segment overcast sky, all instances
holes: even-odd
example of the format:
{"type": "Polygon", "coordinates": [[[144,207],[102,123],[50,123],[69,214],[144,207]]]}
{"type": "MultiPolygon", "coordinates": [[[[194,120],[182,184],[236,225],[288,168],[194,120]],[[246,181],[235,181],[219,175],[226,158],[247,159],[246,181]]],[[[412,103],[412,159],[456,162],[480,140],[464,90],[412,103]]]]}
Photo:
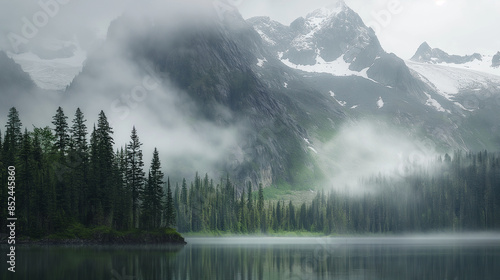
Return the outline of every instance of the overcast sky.
{"type": "MultiPolygon", "coordinates": [[[[401,57],[407,59],[411,57],[422,42],[426,41],[433,47],[440,48],[450,53],[463,55],[478,52],[485,54],[494,54],[500,50],[500,0],[494,0],[357,0],[345,0],[345,3],[358,13],[367,25],[377,24],[381,26],[378,35],[382,45],[386,51],[395,53],[401,57]],[[400,3],[399,13],[392,14],[390,20],[377,20],[376,14],[382,15],[389,11],[388,6],[392,2],[400,3]]],[[[233,2],[242,2],[239,6],[240,11],[245,18],[264,14],[286,25],[298,17],[303,16],[316,8],[323,7],[335,2],[335,0],[233,0],[233,2]]]]}

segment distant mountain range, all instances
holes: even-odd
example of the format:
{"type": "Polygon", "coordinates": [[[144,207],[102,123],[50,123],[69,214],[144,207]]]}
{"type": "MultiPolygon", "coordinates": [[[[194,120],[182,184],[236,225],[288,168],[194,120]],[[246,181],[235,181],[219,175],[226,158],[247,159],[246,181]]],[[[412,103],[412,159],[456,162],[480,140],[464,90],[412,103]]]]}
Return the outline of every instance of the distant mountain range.
{"type": "MultiPolygon", "coordinates": [[[[88,99],[102,95],[117,96],[121,95],[119,79],[114,86],[104,88],[99,84],[92,83],[93,79],[107,77],[113,82],[113,76],[105,65],[120,65],[122,57],[132,62],[145,76],[152,71],[165,84],[172,84],[187,94],[199,110],[196,114],[188,113],[184,116],[192,122],[209,122],[220,128],[244,123],[243,141],[229,151],[225,160],[218,162],[217,170],[230,173],[241,182],[248,180],[269,185],[284,182],[298,186],[311,185],[322,181],[328,171],[322,165],[321,158],[326,146],[335,136],[342,124],[365,119],[377,120],[406,131],[412,138],[433,142],[439,151],[493,149],[500,147],[500,131],[496,124],[500,123],[500,52],[491,57],[478,54],[467,56],[450,55],[440,49],[433,49],[425,42],[411,59],[406,61],[393,54],[385,52],[373,30],[365,25],[359,15],[342,2],[314,11],[286,26],[267,17],[255,17],[245,21],[237,11],[228,11],[221,22],[218,18],[193,20],[173,26],[122,16],[111,24],[106,42],[100,50],[89,54],[80,74],[70,80],[79,64],[63,63],[64,59],[74,62],[83,61],[82,54],[76,47],[57,53],[55,57],[35,58],[31,55],[11,55],[35,81],[37,85],[55,90],[62,90],[69,85],[64,94],[66,102],[78,100],[83,91],[88,99]],[[41,68],[48,70],[49,65],[59,75],[40,74],[41,68]],[[113,52],[120,45],[120,52],[113,52]]],[[[19,83],[30,83],[26,76],[17,65],[16,76],[7,80],[19,83]]],[[[13,67],[13,61],[3,55],[8,64],[0,63],[1,68],[13,67]]],[[[166,112],[159,110],[155,113],[159,119],[167,118],[166,112]]]]}

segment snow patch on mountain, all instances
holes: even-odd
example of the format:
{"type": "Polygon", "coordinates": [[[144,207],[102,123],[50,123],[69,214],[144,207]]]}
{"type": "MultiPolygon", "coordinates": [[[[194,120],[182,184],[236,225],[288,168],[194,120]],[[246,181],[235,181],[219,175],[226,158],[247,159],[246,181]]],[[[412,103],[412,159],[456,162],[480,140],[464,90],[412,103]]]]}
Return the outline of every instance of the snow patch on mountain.
{"type": "Polygon", "coordinates": [[[345,107],[347,103],[348,102],[338,100],[337,98],[336,100],[335,93],[333,91],[329,91],[330,95],[340,106],[345,107]]]}
{"type": "Polygon", "coordinates": [[[368,77],[367,72],[368,68],[363,69],[359,72],[350,70],[349,67],[351,65],[344,60],[344,55],[333,61],[329,62],[325,61],[320,55],[318,50],[318,54],[316,57],[316,64],[312,65],[304,65],[296,64],[292,63],[289,59],[282,59],[284,53],[280,52],[278,56],[282,63],[291,68],[311,73],[325,73],[330,74],[334,76],[358,76],[364,78],[378,84],[378,82],[368,77]]]}
{"type": "Polygon", "coordinates": [[[410,61],[406,61],[407,66],[418,74],[424,82],[435,89],[439,93],[450,101],[454,101],[454,96],[462,90],[485,89],[489,88],[493,84],[500,84],[500,76],[490,74],[473,70],[434,64],[421,63],[410,61]]]}
{"type": "Polygon", "coordinates": [[[276,46],[276,42],[273,40],[262,31],[262,30],[255,28],[256,32],[260,35],[263,40],[270,45],[274,46],[275,44],[276,46]]]}
{"type": "Polygon", "coordinates": [[[409,60],[416,62],[452,67],[462,69],[468,69],[496,75],[500,75],[500,68],[495,67],[495,55],[482,55],[478,53],[463,56],[457,55],[451,55],[444,51],[438,48],[432,48],[425,42],[420,45],[420,46],[414,56],[409,60]]]}
{"type": "Polygon", "coordinates": [[[434,108],[438,111],[440,112],[444,112],[451,113],[450,111],[443,108],[439,102],[431,97],[431,95],[426,92],[423,93],[427,96],[427,98],[426,105],[434,108]]]}
{"type": "Polygon", "coordinates": [[[50,90],[64,90],[71,82],[78,73],[82,70],[83,64],[87,57],[86,52],[80,49],[77,49],[72,57],[65,58],[45,59],[40,58],[39,56],[31,52],[17,54],[11,53],[7,53],[9,57],[13,59],[16,63],[20,65],[25,72],[28,73],[37,86],[43,89],[50,90]]]}
{"type": "Polygon", "coordinates": [[[258,59],[257,66],[262,67],[263,67],[264,63],[267,62],[267,59],[263,58],[265,59],[258,59]]]}
{"type": "Polygon", "coordinates": [[[377,106],[380,110],[383,106],[384,107],[385,104],[382,98],[383,97],[379,97],[378,101],[377,102],[377,106]]]}
{"type": "Polygon", "coordinates": [[[310,146],[307,147],[316,154],[318,154],[317,150],[310,146]]]}
{"type": "Polygon", "coordinates": [[[316,154],[318,154],[317,150],[313,147],[312,146],[312,145],[309,139],[305,138],[302,139],[307,143],[308,147],[308,149],[309,149],[315,153],[316,154]]]}
{"type": "Polygon", "coordinates": [[[471,112],[475,111],[472,109],[468,109],[463,106],[463,105],[458,102],[454,102],[454,104],[463,110],[471,112]]]}
{"type": "Polygon", "coordinates": [[[305,25],[307,30],[311,30],[308,33],[300,35],[293,39],[292,44],[293,47],[298,50],[312,50],[314,47],[314,42],[310,40],[313,38],[315,34],[323,28],[324,24],[328,23],[330,18],[334,17],[344,10],[344,5],[339,4],[328,8],[321,8],[312,12],[306,16],[306,20],[305,25]]]}
{"type": "Polygon", "coordinates": [[[482,55],[482,60],[476,60],[461,64],[447,63],[439,63],[435,65],[437,65],[446,66],[461,69],[472,70],[486,73],[494,75],[500,76],[500,68],[498,67],[492,67],[492,63],[493,57],[492,55],[484,55],[483,57],[482,55]]]}

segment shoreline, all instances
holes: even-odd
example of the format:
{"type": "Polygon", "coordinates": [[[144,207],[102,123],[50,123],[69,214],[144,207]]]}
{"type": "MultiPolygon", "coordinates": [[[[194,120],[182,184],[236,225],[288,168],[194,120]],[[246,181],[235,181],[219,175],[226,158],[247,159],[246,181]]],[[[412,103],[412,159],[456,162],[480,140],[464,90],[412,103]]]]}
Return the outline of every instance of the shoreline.
{"type": "MultiPolygon", "coordinates": [[[[183,246],[187,244],[183,236],[173,229],[162,229],[149,231],[136,229],[128,231],[118,231],[107,228],[99,228],[97,229],[85,229],[88,231],[70,232],[62,232],[53,234],[39,238],[26,237],[26,236],[18,238],[15,245],[105,245],[164,245],[183,246]]],[[[0,245],[9,245],[7,238],[1,238],[0,245]]]]}

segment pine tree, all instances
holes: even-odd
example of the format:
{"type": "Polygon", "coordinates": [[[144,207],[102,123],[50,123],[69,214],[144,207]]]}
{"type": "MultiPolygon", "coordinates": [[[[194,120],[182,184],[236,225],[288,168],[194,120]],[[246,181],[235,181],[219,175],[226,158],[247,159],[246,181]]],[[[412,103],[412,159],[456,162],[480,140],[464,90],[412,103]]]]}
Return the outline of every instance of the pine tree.
{"type": "Polygon", "coordinates": [[[138,223],[139,200],[144,187],[145,175],[143,168],[144,167],[143,156],[141,148],[142,144],[139,139],[134,125],[131,136],[131,140],[127,146],[127,170],[126,174],[127,184],[132,196],[132,223],[134,227],[138,227],[139,221],[138,223]]]}
{"type": "Polygon", "coordinates": [[[264,200],[263,187],[261,183],[259,184],[258,193],[258,197],[257,206],[258,214],[260,222],[260,230],[263,232],[265,232],[266,228],[266,217],[264,211],[264,200]]]}
{"type": "Polygon", "coordinates": [[[78,107],[75,114],[75,117],[72,122],[71,133],[72,133],[72,137],[74,144],[74,148],[78,151],[84,153],[86,152],[88,148],[87,135],[87,127],[85,123],[86,121],[84,117],[84,115],[78,107]]]}
{"type": "Polygon", "coordinates": [[[252,194],[252,186],[251,182],[248,182],[248,198],[247,202],[248,214],[247,221],[248,225],[247,228],[249,232],[253,232],[255,223],[254,210],[252,194]]]}
{"type": "Polygon", "coordinates": [[[22,134],[21,127],[22,129],[22,124],[19,117],[19,113],[15,107],[11,107],[9,111],[7,124],[6,125],[6,134],[4,142],[10,146],[8,147],[16,152],[21,144],[22,138],[22,134]]]}
{"type": "Polygon", "coordinates": [[[80,219],[86,217],[88,211],[87,209],[88,181],[88,170],[89,166],[87,134],[87,128],[85,123],[86,121],[83,114],[79,108],[75,112],[75,117],[72,122],[72,126],[70,130],[71,134],[71,147],[69,157],[72,163],[71,165],[72,169],[73,189],[72,197],[73,203],[73,208],[78,211],[80,219]]]}
{"type": "Polygon", "coordinates": [[[243,189],[240,199],[240,201],[238,206],[239,230],[241,232],[246,232],[248,231],[247,226],[247,219],[245,203],[245,191],[243,189]]]}
{"type": "Polygon", "coordinates": [[[98,196],[99,156],[98,146],[97,131],[95,124],[93,130],[90,137],[90,156],[89,169],[88,188],[88,192],[86,196],[87,202],[87,208],[85,222],[86,225],[91,225],[97,223],[98,200],[99,200],[98,196]]]}
{"type": "Polygon", "coordinates": [[[91,139],[91,164],[93,180],[93,185],[96,202],[92,219],[94,223],[110,226],[112,222],[113,212],[112,206],[115,189],[116,183],[115,185],[113,174],[115,174],[113,170],[114,158],[115,157],[113,147],[114,141],[112,137],[113,132],[107,120],[105,113],[102,110],[99,115],[97,128],[93,133],[91,139]]]}
{"type": "Polygon", "coordinates": [[[181,191],[180,200],[182,204],[187,205],[188,197],[187,199],[188,194],[187,189],[187,183],[185,178],[183,178],[182,186],[181,191]]]}
{"type": "Polygon", "coordinates": [[[16,191],[18,199],[16,206],[19,217],[19,231],[29,233],[31,222],[29,208],[30,210],[30,201],[32,197],[32,187],[34,182],[33,173],[34,166],[32,158],[32,146],[31,139],[28,132],[26,128],[22,137],[17,166],[17,171],[18,175],[16,179],[16,191]]]}
{"type": "Polygon", "coordinates": [[[150,168],[152,189],[153,193],[152,196],[153,202],[152,200],[153,227],[157,228],[161,227],[162,215],[164,209],[163,204],[164,191],[163,193],[164,175],[161,169],[161,163],[159,159],[159,154],[157,149],[155,148],[153,153],[153,157],[150,168]]]}
{"type": "Polygon", "coordinates": [[[171,179],[167,178],[167,191],[166,202],[165,213],[166,227],[173,227],[176,223],[176,216],[174,204],[174,200],[172,196],[171,186],[170,184],[170,180],[171,179]]]}
{"type": "Polygon", "coordinates": [[[190,214],[188,206],[188,196],[187,183],[185,178],[183,178],[180,194],[180,199],[178,217],[178,226],[180,231],[189,231],[190,227],[190,222],[189,218],[190,214]]]}
{"type": "Polygon", "coordinates": [[[56,113],[53,117],[52,123],[54,127],[55,142],[53,147],[53,151],[57,152],[56,157],[53,163],[53,167],[57,178],[56,186],[57,206],[61,211],[60,213],[62,220],[59,222],[64,223],[64,219],[70,216],[70,212],[74,209],[71,203],[72,184],[70,184],[71,162],[67,162],[66,154],[69,144],[69,139],[67,119],[61,107],[58,107],[56,113]]]}
{"type": "Polygon", "coordinates": [[[141,194],[141,200],[142,204],[140,205],[141,211],[141,216],[140,223],[142,228],[147,229],[152,229],[154,221],[153,219],[154,211],[154,188],[152,179],[151,172],[148,172],[148,177],[144,186],[144,188],[141,194]]]}
{"type": "Polygon", "coordinates": [[[55,146],[56,150],[63,154],[65,153],[67,148],[69,144],[69,139],[68,129],[67,118],[64,113],[62,108],[58,107],[56,114],[53,118],[53,122],[51,123],[55,126],[54,130],[56,138],[55,146]]]}
{"type": "Polygon", "coordinates": [[[258,195],[258,202],[257,207],[260,213],[261,211],[262,213],[264,206],[264,199],[263,188],[262,184],[259,184],[258,195]]]}
{"type": "Polygon", "coordinates": [[[3,151],[4,153],[3,158],[5,162],[5,166],[14,166],[15,164],[16,158],[20,148],[22,139],[22,132],[21,130],[22,126],[17,109],[13,106],[9,111],[7,124],[6,125],[6,131],[4,140],[3,151]]]}

